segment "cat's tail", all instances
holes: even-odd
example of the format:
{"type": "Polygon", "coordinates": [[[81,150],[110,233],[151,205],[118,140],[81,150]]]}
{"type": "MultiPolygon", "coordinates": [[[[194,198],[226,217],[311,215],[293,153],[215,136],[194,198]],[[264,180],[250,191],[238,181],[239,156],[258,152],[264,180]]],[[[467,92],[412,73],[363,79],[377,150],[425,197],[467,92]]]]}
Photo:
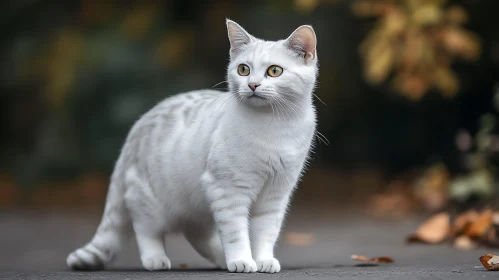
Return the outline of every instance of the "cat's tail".
{"type": "Polygon", "coordinates": [[[67,265],[71,268],[77,270],[97,270],[102,269],[111,262],[119,251],[130,230],[130,219],[124,201],[124,178],[115,171],[112,176],[107,197],[106,204],[102,220],[92,240],[86,245],[69,254],[66,261],[67,265]]]}

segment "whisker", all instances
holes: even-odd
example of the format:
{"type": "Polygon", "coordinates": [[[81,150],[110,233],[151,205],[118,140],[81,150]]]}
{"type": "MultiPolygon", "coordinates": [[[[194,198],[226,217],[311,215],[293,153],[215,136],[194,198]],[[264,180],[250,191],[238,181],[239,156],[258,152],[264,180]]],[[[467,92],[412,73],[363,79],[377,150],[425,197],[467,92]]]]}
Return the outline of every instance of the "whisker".
{"type": "Polygon", "coordinates": [[[280,98],[281,100],[285,106],[291,110],[292,110],[293,114],[294,117],[298,117],[302,115],[303,113],[302,109],[295,104],[291,102],[286,102],[283,97],[278,96],[279,100],[280,98]]]}
{"type": "Polygon", "coordinates": [[[270,126],[274,121],[274,117],[275,113],[274,110],[274,106],[273,102],[270,102],[271,107],[272,111],[272,118],[270,123],[269,124],[269,128],[270,126]]]}
{"type": "Polygon", "coordinates": [[[211,87],[214,88],[219,85],[223,83],[229,83],[225,80],[223,81],[222,81],[218,83],[211,87]]]}
{"type": "Polygon", "coordinates": [[[322,141],[325,145],[330,146],[330,141],[321,133],[317,130],[316,129],[316,134],[317,138],[321,141],[322,139],[322,141]]]}
{"type": "Polygon", "coordinates": [[[228,95],[220,99],[214,104],[217,105],[216,103],[220,103],[219,105],[216,109],[217,111],[221,109],[229,100],[233,99],[234,95],[233,97],[233,94],[228,93],[230,94],[226,94],[228,95]]]}
{"type": "Polygon", "coordinates": [[[283,115],[287,118],[289,118],[289,112],[287,112],[286,108],[284,106],[280,97],[276,95],[274,99],[275,99],[279,107],[282,108],[283,112],[283,115]]]}
{"type": "Polygon", "coordinates": [[[278,117],[277,115],[279,121],[282,121],[281,116],[281,109],[279,105],[280,105],[279,102],[275,96],[271,95],[272,100],[276,102],[275,105],[276,105],[277,113],[278,117]]]}
{"type": "Polygon", "coordinates": [[[326,106],[328,105],[323,101],[315,94],[313,94],[318,100],[326,106]]]}

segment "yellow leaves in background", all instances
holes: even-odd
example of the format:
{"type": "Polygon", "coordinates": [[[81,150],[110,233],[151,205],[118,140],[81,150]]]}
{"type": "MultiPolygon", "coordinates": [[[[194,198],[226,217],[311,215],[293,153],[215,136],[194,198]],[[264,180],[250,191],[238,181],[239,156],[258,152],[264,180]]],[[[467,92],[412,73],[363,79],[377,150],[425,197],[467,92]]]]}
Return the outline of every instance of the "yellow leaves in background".
{"type": "Polygon", "coordinates": [[[478,36],[464,29],[460,26],[468,20],[468,16],[465,10],[459,6],[443,7],[447,0],[403,0],[399,1],[385,0],[356,0],[351,7],[353,13],[359,17],[374,17],[378,18],[375,28],[370,33],[362,43],[359,49],[364,65],[363,74],[367,81],[375,86],[387,81],[393,73],[392,86],[410,99],[417,100],[432,88],[439,90],[444,96],[453,97],[459,88],[459,81],[451,67],[452,61],[457,57],[470,61],[478,58],[480,54],[480,44],[478,36]]]}
{"type": "Polygon", "coordinates": [[[316,9],[319,4],[319,0],[295,0],[294,3],[294,7],[296,11],[306,14],[310,14],[311,13],[316,9]]]}
{"type": "Polygon", "coordinates": [[[157,19],[160,14],[161,10],[159,6],[159,1],[144,1],[142,2],[138,1],[135,7],[130,8],[128,13],[126,13],[122,23],[120,27],[121,32],[131,39],[136,40],[143,38],[146,34],[155,24],[157,19]]]}
{"type": "Polygon", "coordinates": [[[52,105],[56,107],[60,107],[68,93],[70,86],[72,85],[75,73],[75,66],[82,52],[83,45],[83,39],[79,30],[74,28],[63,28],[56,34],[56,38],[49,44],[47,51],[43,56],[39,66],[40,66],[41,75],[45,75],[46,81],[45,94],[52,105]]]}
{"type": "Polygon", "coordinates": [[[427,169],[424,173],[421,179],[417,182],[416,187],[416,196],[424,205],[426,209],[433,210],[437,210],[445,206],[447,202],[448,198],[448,194],[449,186],[451,182],[451,177],[445,165],[441,163],[432,166],[427,169]]]}
{"type": "Polygon", "coordinates": [[[334,4],[338,3],[341,0],[294,0],[294,4],[293,6],[294,10],[300,13],[305,14],[310,14],[316,10],[317,8],[321,3],[334,4]]]}
{"type": "Polygon", "coordinates": [[[445,47],[450,54],[463,57],[464,59],[471,60],[477,58],[480,53],[480,48],[479,39],[476,35],[471,32],[461,29],[457,27],[449,27],[441,30],[441,32],[443,47],[445,47]]]}
{"type": "Polygon", "coordinates": [[[463,24],[467,22],[469,18],[467,12],[462,7],[458,6],[453,6],[448,9],[444,15],[446,21],[451,24],[455,24],[458,25],[463,24]]]}
{"type": "Polygon", "coordinates": [[[171,68],[175,68],[179,67],[184,59],[188,54],[193,44],[194,38],[194,32],[191,30],[186,29],[174,32],[171,32],[166,35],[158,42],[154,52],[154,57],[159,64],[171,68]]]}
{"type": "Polygon", "coordinates": [[[112,0],[82,0],[81,5],[80,16],[83,22],[89,24],[103,24],[111,18],[116,8],[112,0]]]}

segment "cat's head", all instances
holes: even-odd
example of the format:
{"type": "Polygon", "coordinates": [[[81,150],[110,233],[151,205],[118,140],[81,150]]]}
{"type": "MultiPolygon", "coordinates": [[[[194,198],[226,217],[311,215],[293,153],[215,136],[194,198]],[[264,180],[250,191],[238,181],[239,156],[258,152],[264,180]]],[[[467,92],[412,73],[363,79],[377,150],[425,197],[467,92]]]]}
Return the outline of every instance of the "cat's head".
{"type": "Polygon", "coordinates": [[[287,107],[291,108],[300,102],[311,100],[311,95],[316,83],[317,69],[316,35],[312,27],[308,25],[299,26],[287,39],[276,41],[265,41],[252,36],[234,21],[226,20],[230,45],[230,62],[228,66],[227,80],[230,91],[243,102],[249,104],[260,107],[268,106],[287,107]]]}

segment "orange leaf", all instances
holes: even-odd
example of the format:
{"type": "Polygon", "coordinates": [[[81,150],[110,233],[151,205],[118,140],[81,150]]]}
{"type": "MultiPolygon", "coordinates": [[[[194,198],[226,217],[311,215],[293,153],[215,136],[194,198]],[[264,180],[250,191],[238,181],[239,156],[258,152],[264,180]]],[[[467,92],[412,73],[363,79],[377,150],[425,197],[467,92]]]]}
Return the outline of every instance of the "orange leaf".
{"type": "Polygon", "coordinates": [[[375,257],[370,259],[370,261],[378,263],[392,263],[395,261],[391,258],[386,256],[382,256],[380,257],[375,257]]]}
{"type": "Polygon", "coordinates": [[[393,263],[394,261],[392,258],[385,256],[369,258],[366,257],[361,255],[353,255],[352,254],[351,259],[364,262],[384,263],[393,263]]]}
{"type": "Polygon", "coordinates": [[[478,238],[483,236],[488,232],[492,225],[493,210],[489,209],[484,210],[479,216],[463,233],[472,238],[478,238]]]}
{"type": "Polygon", "coordinates": [[[450,230],[450,219],[449,214],[443,212],[434,215],[427,220],[422,224],[421,224],[416,233],[408,237],[407,242],[422,242],[432,244],[436,244],[441,242],[448,238],[450,230]]]}
{"type": "Polygon", "coordinates": [[[188,268],[188,264],[184,263],[182,263],[178,266],[182,269],[187,269],[188,268]]]}
{"type": "Polygon", "coordinates": [[[453,233],[457,235],[461,233],[469,227],[479,216],[478,212],[476,210],[472,209],[461,214],[455,218],[453,226],[453,233]]]}
{"type": "Polygon", "coordinates": [[[482,264],[487,270],[492,271],[498,271],[499,269],[499,256],[491,255],[493,254],[489,254],[485,256],[481,256],[479,259],[482,264]]]}
{"type": "Polygon", "coordinates": [[[357,255],[353,255],[352,254],[351,259],[365,262],[369,262],[369,258],[365,257],[366,256],[357,255]]]}

